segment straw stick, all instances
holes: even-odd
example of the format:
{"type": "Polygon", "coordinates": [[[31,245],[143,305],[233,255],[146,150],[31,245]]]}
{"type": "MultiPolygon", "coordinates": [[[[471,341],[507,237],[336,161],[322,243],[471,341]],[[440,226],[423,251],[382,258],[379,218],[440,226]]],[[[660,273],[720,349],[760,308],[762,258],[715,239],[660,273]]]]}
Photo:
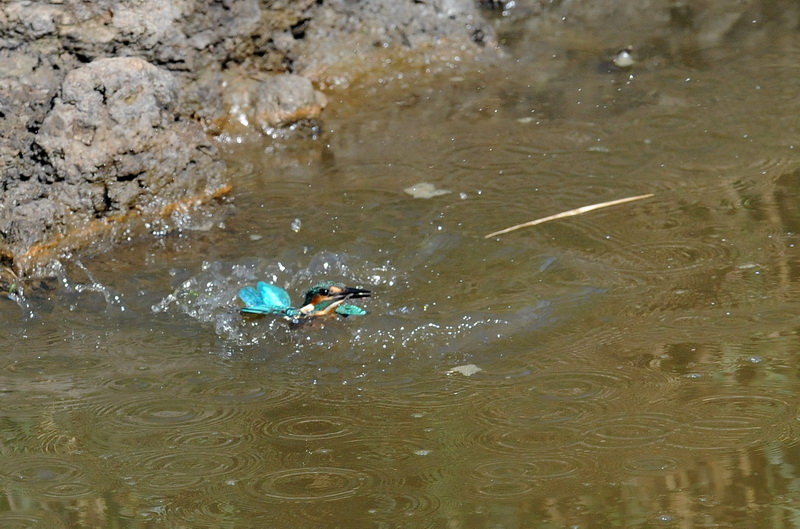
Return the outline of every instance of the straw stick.
{"type": "Polygon", "coordinates": [[[489,238],[527,227],[533,226],[547,222],[563,218],[583,214],[598,209],[653,197],[653,193],[648,194],[630,197],[589,205],[570,210],[517,225],[485,235],[485,238],[489,238]]]}

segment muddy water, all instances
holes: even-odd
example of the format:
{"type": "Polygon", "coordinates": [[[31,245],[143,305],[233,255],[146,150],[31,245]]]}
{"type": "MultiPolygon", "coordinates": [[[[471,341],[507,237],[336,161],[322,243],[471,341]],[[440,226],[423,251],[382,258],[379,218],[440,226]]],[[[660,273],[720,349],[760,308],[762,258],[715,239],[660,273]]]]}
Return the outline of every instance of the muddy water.
{"type": "Polygon", "coordinates": [[[28,287],[21,303],[1,302],[0,526],[7,527],[664,527],[793,525],[798,501],[798,266],[800,178],[800,40],[777,19],[732,29],[718,39],[684,47],[667,38],[652,40],[649,26],[611,37],[607,26],[577,37],[567,27],[518,15],[497,20],[510,50],[505,64],[471,73],[393,77],[376,87],[336,93],[319,138],[298,144],[281,140],[230,147],[237,192],[221,212],[194,220],[168,236],[155,224],[152,236],[93,259],[77,257],[51,266],[52,279],[28,287]],[[243,319],[238,313],[237,289],[264,279],[286,288],[294,300],[321,277],[374,290],[374,298],[360,302],[371,314],[318,329],[291,330],[273,319],[243,319]],[[650,192],[654,197],[486,239],[491,231],[585,205],[650,192]],[[636,66],[621,72],[603,63],[603,52],[619,43],[642,42],[636,66]],[[422,182],[443,193],[420,199],[403,190],[422,182]]]}

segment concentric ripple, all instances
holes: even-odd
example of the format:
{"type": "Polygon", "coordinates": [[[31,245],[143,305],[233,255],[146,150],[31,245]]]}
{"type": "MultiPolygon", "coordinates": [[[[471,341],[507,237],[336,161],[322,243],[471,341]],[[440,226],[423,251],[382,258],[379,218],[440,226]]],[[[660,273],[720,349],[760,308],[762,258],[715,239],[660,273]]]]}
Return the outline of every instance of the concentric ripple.
{"type": "Polygon", "coordinates": [[[266,375],[262,377],[253,376],[243,377],[234,376],[224,371],[224,367],[216,366],[207,370],[187,369],[178,369],[160,374],[165,388],[183,388],[185,393],[179,395],[221,404],[237,404],[255,402],[276,406],[291,402],[301,397],[302,390],[292,386],[291,382],[284,379],[274,379],[266,375]]]}
{"type": "Polygon", "coordinates": [[[94,483],[84,482],[69,482],[55,485],[47,489],[44,493],[45,496],[56,499],[61,499],[70,500],[94,496],[99,492],[94,483]]]}
{"type": "Polygon", "coordinates": [[[375,518],[395,520],[400,519],[407,519],[411,517],[429,516],[435,513],[440,507],[440,500],[435,496],[420,490],[402,490],[378,491],[364,495],[364,501],[367,506],[368,519],[375,518]]]}
{"type": "Polygon", "coordinates": [[[590,457],[578,458],[568,455],[553,454],[534,458],[527,457],[523,460],[513,459],[503,459],[486,462],[476,466],[467,478],[468,492],[479,498],[513,498],[539,489],[551,491],[556,487],[569,484],[581,476],[589,475],[595,469],[595,465],[590,457]]]}
{"type": "Polygon", "coordinates": [[[531,424],[525,427],[512,427],[506,426],[477,430],[470,438],[473,442],[482,447],[489,450],[510,453],[525,453],[538,452],[568,447],[580,442],[582,434],[578,429],[564,425],[540,424],[531,424]]]}
{"type": "Polygon", "coordinates": [[[466,403],[473,405],[477,394],[466,377],[448,377],[442,384],[433,384],[429,381],[419,381],[409,377],[408,379],[398,380],[385,384],[384,388],[389,390],[378,405],[385,407],[411,408],[428,411],[436,409],[448,409],[453,406],[466,403]]]}
{"type": "Polygon", "coordinates": [[[676,420],[668,415],[662,414],[635,414],[635,413],[603,418],[594,422],[592,427],[584,437],[584,443],[596,448],[615,448],[638,447],[661,440],[674,430],[678,424],[676,420]]]}
{"type": "MultiPolygon", "coordinates": [[[[589,400],[572,402],[559,399],[550,399],[536,398],[527,391],[525,393],[488,402],[477,408],[476,419],[494,426],[516,428],[523,424],[562,424],[578,420],[592,415],[597,409],[597,405],[589,400]]],[[[545,391],[552,392],[553,386],[545,391]]],[[[537,387],[533,389],[540,392],[541,388],[537,387]]]]}
{"type": "Polygon", "coordinates": [[[83,469],[65,458],[53,456],[32,455],[12,458],[5,461],[0,465],[0,475],[9,480],[31,484],[58,481],[71,481],[84,475],[83,469]]]}
{"type": "Polygon", "coordinates": [[[47,409],[53,402],[56,397],[53,392],[47,391],[37,391],[32,389],[24,392],[17,392],[17,391],[6,393],[3,397],[3,414],[7,417],[23,421],[35,421],[41,414],[43,409],[47,409]]]}
{"type": "Polygon", "coordinates": [[[201,424],[206,426],[230,420],[243,411],[235,408],[209,404],[190,399],[148,398],[143,398],[139,395],[134,395],[130,400],[108,404],[96,410],[103,420],[113,422],[123,427],[135,428],[139,431],[143,429],[157,429],[183,427],[201,424]]]}
{"type": "Polygon", "coordinates": [[[82,466],[67,458],[49,455],[31,455],[29,456],[15,457],[5,460],[0,467],[0,481],[12,481],[22,487],[36,490],[37,494],[58,499],[74,499],[97,493],[102,480],[90,479],[82,466]]]}
{"type": "Polygon", "coordinates": [[[787,424],[782,431],[778,428],[769,428],[769,433],[763,430],[763,425],[760,420],[753,422],[752,418],[733,416],[721,416],[707,419],[699,419],[681,427],[672,435],[668,437],[667,441],[671,446],[695,450],[736,450],[746,447],[759,445],[769,440],[784,437],[790,432],[790,428],[787,424]]]}
{"type": "Polygon", "coordinates": [[[355,495],[361,488],[369,488],[371,481],[367,474],[353,470],[331,467],[310,467],[284,470],[267,474],[259,478],[248,480],[244,489],[246,494],[254,498],[265,498],[304,503],[310,503],[343,499],[355,495]]]}
{"type": "Polygon", "coordinates": [[[145,392],[151,391],[163,388],[164,384],[163,378],[155,374],[142,374],[116,374],[103,380],[103,387],[116,391],[124,393],[145,392]]]}
{"type": "Polygon", "coordinates": [[[530,493],[536,485],[535,482],[524,480],[517,481],[509,480],[489,480],[482,483],[475,488],[478,496],[493,498],[510,498],[530,493]]]}
{"type": "Polygon", "coordinates": [[[503,459],[484,463],[476,467],[473,472],[477,477],[493,480],[531,480],[560,478],[577,474],[581,469],[591,464],[576,458],[565,456],[561,457],[555,456],[543,456],[521,461],[503,459]]]}
{"type": "Polygon", "coordinates": [[[103,368],[108,367],[107,360],[99,357],[87,356],[77,358],[70,356],[55,355],[51,354],[20,359],[14,361],[4,365],[3,370],[15,373],[24,373],[30,375],[35,375],[53,377],[66,376],[71,375],[80,370],[93,371],[101,371],[103,368]]]}
{"type": "Polygon", "coordinates": [[[32,528],[43,529],[55,529],[67,527],[53,514],[43,510],[41,511],[10,511],[0,512],[0,526],[4,529],[28,529],[32,528]]]}
{"type": "Polygon", "coordinates": [[[171,514],[184,523],[186,527],[223,527],[225,523],[231,516],[232,502],[222,494],[217,493],[215,488],[206,491],[183,496],[178,500],[174,501],[170,510],[171,514]]]}
{"type": "Polygon", "coordinates": [[[235,404],[253,402],[257,402],[271,406],[278,406],[290,403],[299,399],[303,394],[301,390],[283,384],[279,385],[270,385],[266,383],[261,383],[231,380],[224,380],[205,385],[202,390],[201,397],[223,404],[235,404]]]}
{"type": "Polygon", "coordinates": [[[777,420],[792,420],[797,410],[797,404],[788,400],[784,400],[772,395],[722,394],[703,397],[690,401],[688,405],[696,408],[701,415],[708,416],[718,416],[720,413],[750,417],[754,420],[762,420],[768,423],[773,423],[777,420]]]}
{"type": "Polygon", "coordinates": [[[683,464],[679,459],[665,455],[642,455],[625,459],[622,464],[622,469],[628,473],[639,475],[654,475],[675,472],[682,468],[683,464]]]}
{"type": "Polygon", "coordinates": [[[198,428],[182,428],[172,434],[165,437],[164,442],[171,446],[179,446],[203,449],[224,450],[229,451],[247,445],[252,442],[254,438],[254,434],[241,432],[231,432],[224,429],[209,429],[202,426],[198,428]]]}
{"type": "Polygon", "coordinates": [[[119,453],[108,458],[109,464],[125,469],[125,473],[140,486],[161,493],[176,492],[189,488],[195,488],[212,483],[220,484],[229,479],[239,480],[254,477],[249,473],[257,470],[258,454],[254,452],[230,451],[203,449],[178,450],[174,449],[152,449],[148,450],[119,453]]]}
{"type": "Polygon", "coordinates": [[[575,371],[564,370],[548,371],[532,377],[533,386],[530,393],[541,398],[560,401],[596,401],[609,400],[630,384],[631,378],[623,371],[612,371],[596,369],[582,371],[574,370],[575,371]]]}
{"type": "Polygon", "coordinates": [[[633,378],[645,376],[649,373],[639,369],[621,369],[617,371],[595,370],[548,370],[527,377],[526,387],[517,389],[514,393],[477,405],[475,415],[477,420],[490,428],[476,429],[471,435],[480,445],[493,450],[538,450],[572,445],[580,439],[585,428],[585,421],[602,413],[609,404],[630,390],[631,386],[640,383],[633,378]]]}
{"type": "Polygon", "coordinates": [[[684,273],[691,270],[697,270],[710,267],[717,267],[735,262],[737,255],[736,247],[732,243],[719,239],[706,238],[702,239],[687,238],[668,241],[659,241],[641,242],[615,246],[607,253],[600,257],[617,270],[630,273],[661,274],[684,273]]]}
{"type": "Polygon", "coordinates": [[[666,438],[668,443],[677,447],[701,450],[734,450],[763,443],[770,440],[785,438],[790,434],[797,407],[791,403],[769,395],[732,395],[715,395],[696,399],[687,403],[688,409],[692,410],[696,418],[680,426],[666,438]]]}
{"type": "Polygon", "coordinates": [[[388,431],[385,435],[370,437],[362,437],[339,441],[333,454],[339,454],[350,460],[357,459],[365,472],[369,472],[374,482],[379,483],[392,483],[397,484],[402,474],[397,472],[407,470],[411,472],[418,473],[429,467],[433,463],[429,461],[431,453],[439,446],[434,442],[423,439],[393,436],[388,431]]]}
{"type": "Polygon", "coordinates": [[[264,429],[264,433],[283,439],[305,441],[305,442],[343,437],[351,434],[358,429],[351,418],[336,416],[308,416],[306,417],[290,417],[267,425],[264,429]]]}

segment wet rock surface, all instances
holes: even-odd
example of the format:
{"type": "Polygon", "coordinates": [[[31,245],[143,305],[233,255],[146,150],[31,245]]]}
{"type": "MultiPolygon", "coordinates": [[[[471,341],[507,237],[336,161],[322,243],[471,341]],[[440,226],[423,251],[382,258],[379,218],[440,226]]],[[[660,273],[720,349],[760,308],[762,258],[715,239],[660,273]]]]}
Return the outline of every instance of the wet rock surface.
{"type": "Polygon", "coordinates": [[[138,58],[120,57],[99,59],[67,72],[40,123],[27,125],[31,143],[17,150],[17,157],[31,156],[28,167],[36,176],[18,170],[11,179],[6,173],[0,221],[7,257],[22,264],[59,245],[65,248],[80,246],[78,234],[112,221],[126,220],[135,216],[164,213],[172,204],[204,199],[224,190],[221,165],[214,160],[215,148],[198,123],[187,119],[176,112],[177,86],[172,74],[138,58]]]}
{"type": "Polygon", "coordinates": [[[247,75],[237,69],[230,69],[224,77],[225,90],[222,95],[222,116],[214,121],[211,128],[212,132],[232,136],[245,136],[249,133],[258,132],[270,135],[275,129],[301,121],[317,118],[327,103],[327,98],[319,91],[315,90],[310,80],[296,74],[268,75],[258,78],[247,75]]]}
{"type": "Polygon", "coordinates": [[[228,191],[210,134],[260,131],[318,117],[326,102],[317,87],[343,86],[372,70],[378,75],[393,64],[445,64],[497,53],[493,28],[482,19],[474,0],[366,0],[223,0],[198,4],[179,0],[65,1],[44,3],[21,0],[0,5],[0,117],[4,122],[0,134],[0,256],[3,266],[25,272],[35,263],[66,249],[89,246],[112,224],[149,215],[162,215],[177,207],[198,202],[228,191]]]}

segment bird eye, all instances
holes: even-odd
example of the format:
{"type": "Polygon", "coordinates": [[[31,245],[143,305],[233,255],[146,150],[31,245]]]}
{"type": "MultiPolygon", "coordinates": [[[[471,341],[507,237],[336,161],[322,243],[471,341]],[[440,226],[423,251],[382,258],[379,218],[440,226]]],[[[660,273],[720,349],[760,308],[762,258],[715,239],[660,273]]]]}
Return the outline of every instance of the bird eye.
{"type": "Polygon", "coordinates": [[[322,289],[319,291],[321,295],[325,296],[329,295],[329,290],[327,289],[322,289]]]}

